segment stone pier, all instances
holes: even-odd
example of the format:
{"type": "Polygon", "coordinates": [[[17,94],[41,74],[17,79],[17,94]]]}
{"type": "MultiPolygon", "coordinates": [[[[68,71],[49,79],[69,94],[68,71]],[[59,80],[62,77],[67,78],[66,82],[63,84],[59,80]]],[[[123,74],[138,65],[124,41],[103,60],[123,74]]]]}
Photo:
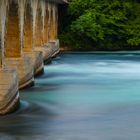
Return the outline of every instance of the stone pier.
{"type": "Polygon", "coordinates": [[[19,98],[18,85],[17,74],[15,70],[5,69],[1,69],[0,67],[0,115],[3,115],[8,113],[13,112],[18,108],[19,102],[19,98]]]}
{"type": "Polygon", "coordinates": [[[57,33],[58,35],[57,31],[58,32],[56,28],[57,28],[58,24],[58,19],[57,15],[58,17],[58,13],[57,4],[55,3],[50,3],[49,6],[49,37],[48,41],[49,39],[48,46],[50,46],[52,49],[52,57],[54,57],[58,54],[60,50],[59,49],[59,40],[57,38],[57,33]]]}
{"type": "Polygon", "coordinates": [[[48,4],[48,2],[46,2],[45,14],[44,23],[44,30],[43,34],[44,36],[43,41],[43,45],[46,46],[47,46],[49,38],[49,35],[48,37],[49,33],[49,28],[48,30],[49,26],[49,21],[48,23],[49,17],[48,4]]]}
{"type": "Polygon", "coordinates": [[[44,54],[40,51],[35,50],[34,46],[33,45],[33,20],[31,5],[31,1],[26,1],[25,17],[24,32],[24,44],[23,51],[25,55],[31,58],[34,68],[34,74],[35,76],[43,73],[44,71],[43,55],[44,54]]]}
{"type": "Polygon", "coordinates": [[[18,85],[17,74],[15,70],[10,68],[9,69],[5,67],[5,60],[4,45],[5,27],[6,17],[8,2],[8,0],[1,0],[0,3],[0,36],[0,115],[4,115],[8,113],[13,112],[18,108],[19,102],[19,96],[18,85]]]}
{"type": "Polygon", "coordinates": [[[7,14],[6,35],[5,33],[5,61],[7,68],[11,68],[16,70],[18,75],[19,87],[20,89],[33,84],[34,81],[33,66],[31,59],[31,58],[24,55],[21,44],[20,22],[19,19],[20,14],[19,13],[19,7],[18,0],[12,0],[9,2],[9,6],[7,14]]]}
{"type": "Polygon", "coordinates": [[[43,72],[44,66],[44,61],[49,60],[56,55],[59,51],[59,42],[57,38],[58,18],[58,5],[66,1],[63,0],[0,0],[0,115],[4,115],[15,111],[18,107],[20,103],[19,93],[19,89],[21,89],[33,85],[34,81],[34,76],[38,74],[43,72]]]}
{"type": "MultiPolygon", "coordinates": [[[[45,10],[46,13],[46,5],[47,5],[45,0],[40,0],[38,3],[37,12],[36,19],[35,34],[35,50],[37,51],[41,51],[43,53],[43,57],[44,61],[46,61],[50,60],[51,56],[51,48],[45,46],[48,44],[44,45],[43,41],[44,43],[44,38],[47,38],[45,34],[44,33],[44,27],[42,27],[46,25],[42,23],[46,23],[44,22],[47,21],[46,17],[44,16],[43,18],[43,13],[44,11],[42,10],[45,10]],[[42,8],[44,8],[44,7],[45,5],[45,9],[42,8]]],[[[45,13],[44,15],[46,15],[45,13]]]]}

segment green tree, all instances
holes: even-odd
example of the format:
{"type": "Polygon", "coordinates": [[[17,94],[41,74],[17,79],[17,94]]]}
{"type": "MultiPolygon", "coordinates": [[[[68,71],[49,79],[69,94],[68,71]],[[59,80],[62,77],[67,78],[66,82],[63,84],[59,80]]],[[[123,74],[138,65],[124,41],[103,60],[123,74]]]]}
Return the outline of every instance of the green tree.
{"type": "Polygon", "coordinates": [[[69,11],[70,15],[72,16],[72,20],[69,25],[64,32],[60,37],[62,41],[65,45],[77,47],[94,47],[101,48],[99,47],[110,48],[124,48],[128,47],[129,48],[135,46],[139,46],[140,44],[140,5],[137,1],[129,0],[104,0],[106,1],[100,0],[73,0],[70,2],[69,11]]]}

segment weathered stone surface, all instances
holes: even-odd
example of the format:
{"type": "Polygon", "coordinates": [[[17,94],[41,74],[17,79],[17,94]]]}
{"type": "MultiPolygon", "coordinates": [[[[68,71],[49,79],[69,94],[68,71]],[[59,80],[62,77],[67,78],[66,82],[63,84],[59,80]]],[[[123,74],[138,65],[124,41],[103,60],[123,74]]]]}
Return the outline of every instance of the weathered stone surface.
{"type": "Polygon", "coordinates": [[[45,61],[51,58],[52,51],[51,47],[47,46],[39,46],[41,47],[36,47],[35,50],[37,51],[41,51],[43,54],[43,60],[45,61]]]}
{"type": "Polygon", "coordinates": [[[49,15],[49,21],[50,21],[48,25],[49,27],[49,31],[48,29],[49,34],[48,32],[49,41],[55,41],[57,39],[58,33],[58,29],[57,31],[58,27],[58,12],[57,5],[55,4],[50,4],[49,11],[48,9],[49,15]]]}
{"type": "Polygon", "coordinates": [[[0,68],[2,68],[2,51],[0,47],[0,68]]]}
{"type": "Polygon", "coordinates": [[[49,38],[48,34],[48,30],[49,32],[48,27],[49,29],[48,25],[49,27],[48,20],[49,16],[48,12],[48,8],[46,8],[46,16],[44,20],[45,24],[44,25],[44,37],[43,44],[46,45],[48,44],[48,40],[49,39],[48,36],[49,38]]]}
{"type": "Polygon", "coordinates": [[[32,11],[31,7],[30,2],[26,1],[26,4],[25,17],[24,32],[24,46],[23,51],[26,52],[32,52],[33,50],[33,30],[32,25],[33,27],[32,23],[33,25],[32,21],[33,23],[32,18],[32,14],[31,9],[32,11]]]}
{"type": "Polygon", "coordinates": [[[36,23],[35,32],[35,47],[40,47],[43,43],[43,37],[42,28],[43,30],[42,22],[41,9],[39,4],[37,11],[36,23]]]}
{"type": "Polygon", "coordinates": [[[60,47],[59,42],[59,40],[54,40],[56,41],[50,41],[48,44],[49,48],[53,49],[52,50],[51,57],[55,57],[59,52],[60,50],[59,45],[60,47]]]}
{"type": "Polygon", "coordinates": [[[48,43],[48,45],[37,47],[34,49],[37,51],[41,51],[43,53],[43,57],[44,61],[50,60],[51,58],[56,56],[59,52],[60,51],[59,46],[59,40],[54,40],[56,41],[52,41],[48,43]]]}
{"type": "Polygon", "coordinates": [[[10,113],[16,110],[19,104],[19,98],[18,87],[18,83],[16,71],[12,70],[4,69],[0,69],[0,115],[2,115],[10,113]]]}
{"type": "Polygon", "coordinates": [[[34,76],[33,65],[31,60],[32,59],[28,57],[23,55],[23,57],[17,58],[7,58],[5,59],[6,67],[10,69],[13,68],[11,69],[15,69],[18,75],[19,89],[24,88],[28,86],[33,84],[34,80],[34,76]]]}
{"type": "Polygon", "coordinates": [[[31,52],[24,52],[25,55],[31,58],[34,69],[34,74],[35,76],[40,74],[44,72],[44,66],[43,57],[43,53],[39,51],[33,51],[31,52]]]}
{"type": "Polygon", "coordinates": [[[9,9],[7,15],[6,29],[5,38],[5,56],[9,58],[13,57],[11,58],[13,58],[22,56],[21,55],[21,51],[20,36],[19,20],[18,15],[18,6],[16,2],[15,1],[11,1],[10,6],[9,4],[9,9]]]}

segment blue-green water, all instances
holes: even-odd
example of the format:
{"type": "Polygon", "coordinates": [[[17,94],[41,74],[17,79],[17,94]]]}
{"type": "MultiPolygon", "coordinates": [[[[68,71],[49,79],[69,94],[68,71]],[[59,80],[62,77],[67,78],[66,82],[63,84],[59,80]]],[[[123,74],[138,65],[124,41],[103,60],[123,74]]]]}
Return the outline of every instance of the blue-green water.
{"type": "Polygon", "coordinates": [[[22,100],[20,109],[15,113],[4,117],[0,117],[0,140],[139,140],[140,138],[140,54],[134,54],[125,52],[127,53],[119,53],[113,54],[109,53],[65,53],[54,59],[51,65],[45,66],[45,74],[36,79],[36,83],[34,87],[28,89],[21,92],[21,98],[22,100]]]}

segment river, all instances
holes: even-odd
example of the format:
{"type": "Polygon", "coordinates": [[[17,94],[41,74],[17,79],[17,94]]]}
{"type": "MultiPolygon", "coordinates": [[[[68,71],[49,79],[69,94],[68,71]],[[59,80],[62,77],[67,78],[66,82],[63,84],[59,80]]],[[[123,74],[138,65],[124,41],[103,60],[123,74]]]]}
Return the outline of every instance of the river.
{"type": "Polygon", "coordinates": [[[10,115],[0,117],[0,140],[139,140],[140,138],[140,54],[127,53],[65,53],[61,54],[52,61],[52,64],[45,66],[45,74],[35,79],[35,86],[27,89],[20,92],[21,98],[21,102],[20,109],[16,112],[10,115]]]}

